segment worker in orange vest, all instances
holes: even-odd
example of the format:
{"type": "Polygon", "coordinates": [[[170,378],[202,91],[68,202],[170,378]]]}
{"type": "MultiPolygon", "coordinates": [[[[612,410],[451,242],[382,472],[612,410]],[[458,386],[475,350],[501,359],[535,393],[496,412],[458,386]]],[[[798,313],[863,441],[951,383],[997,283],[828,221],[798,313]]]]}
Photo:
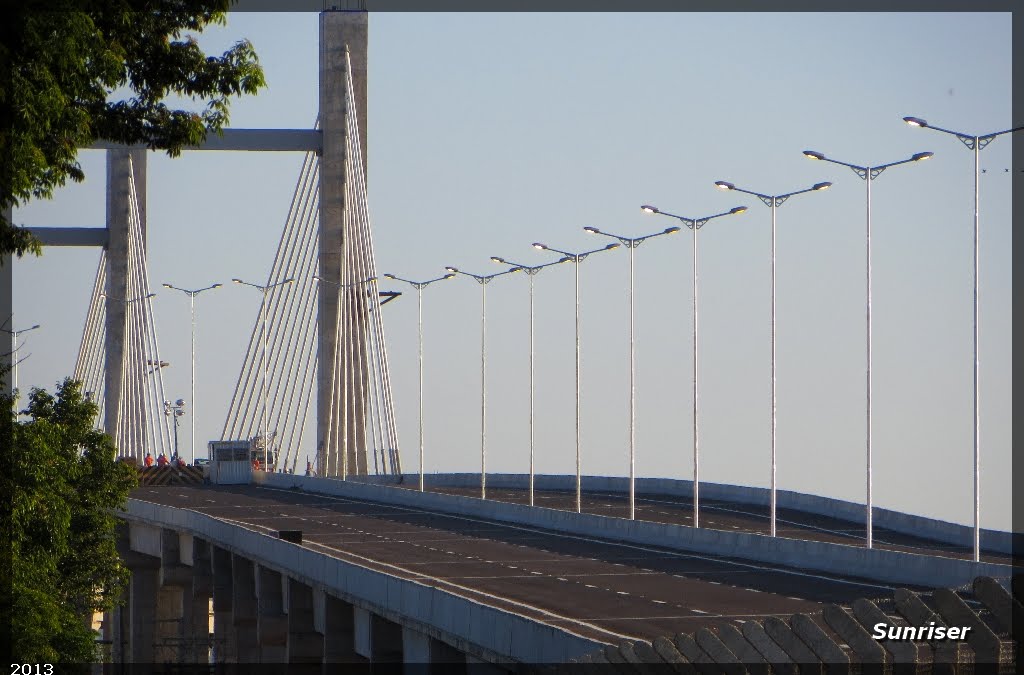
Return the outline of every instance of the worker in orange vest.
{"type": "Polygon", "coordinates": [[[168,460],[165,454],[162,451],[157,460],[157,465],[161,467],[168,465],[168,460]]]}
{"type": "Polygon", "coordinates": [[[144,460],[144,463],[147,468],[153,466],[154,460],[151,454],[147,453],[144,460]]]}
{"type": "Polygon", "coordinates": [[[258,457],[253,459],[253,470],[258,471],[261,469],[261,465],[258,457]]]}

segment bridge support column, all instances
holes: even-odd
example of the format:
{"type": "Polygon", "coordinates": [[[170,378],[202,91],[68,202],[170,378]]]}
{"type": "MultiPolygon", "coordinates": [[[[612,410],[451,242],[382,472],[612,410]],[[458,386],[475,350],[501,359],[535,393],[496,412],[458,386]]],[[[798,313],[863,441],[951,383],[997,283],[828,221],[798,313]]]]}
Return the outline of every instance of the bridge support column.
{"type": "Polygon", "coordinates": [[[232,663],[236,661],[237,655],[233,622],[233,596],[232,557],[231,553],[216,546],[211,546],[211,558],[213,582],[213,611],[214,615],[213,662],[218,663],[232,663]]]}
{"type": "Polygon", "coordinates": [[[309,586],[290,578],[285,581],[288,585],[287,604],[287,663],[320,663],[324,657],[324,634],[315,630],[315,618],[313,589],[309,586]]]}
{"type": "Polygon", "coordinates": [[[258,602],[255,590],[255,566],[253,562],[241,556],[232,554],[232,621],[235,640],[236,658],[238,663],[259,663],[260,649],[258,634],[258,602]]]}
{"type": "MultiPolygon", "coordinates": [[[[143,246],[145,246],[146,220],[146,149],[120,149],[107,151],[107,185],[106,220],[109,236],[107,251],[105,361],[105,412],[104,427],[107,432],[116,437],[122,387],[138,387],[141,383],[126,381],[123,365],[126,335],[126,315],[128,295],[129,239],[129,215],[131,210],[130,181],[134,177],[142,231],[143,246]]],[[[132,447],[119,447],[120,454],[134,456],[141,462],[145,453],[144,446],[132,447]]]]}
{"type": "MultiPolygon", "coordinates": [[[[345,169],[347,128],[345,57],[347,48],[351,66],[364,170],[366,165],[366,78],[368,23],[366,12],[327,11],[320,13],[319,104],[323,146],[320,160],[319,253],[319,277],[337,285],[343,282],[342,270],[343,232],[346,183],[350,181],[345,169]]],[[[335,400],[333,414],[331,397],[333,381],[340,382],[337,391],[344,391],[343,377],[348,377],[348,473],[365,475],[367,471],[364,436],[361,422],[365,409],[365,396],[357,396],[356,391],[368,392],[363,351],[365,347],[365,310],[354,316],[355,334],[338,336],[339,294],[334,286],[322,285],[318,297],[317,448],[317,468],[321,475],[339,475],[341,460],[332,450],[330,459],[326,449],[336,444],[327,437],[328,418],[333,419],[331,435],[340,439],[339,422],[342,418],[340,400],[335,400]],[[343,340],[342,349],[349,349],[354,372],[349,376],[334,369],[335,346],[338,339],[343,340]]],[[[365,299],[365,289],[349,289],[354,293],[365,299]]],[[[365,303],[356,306],[365,309],[365,303]]]]}
{"type": "Polygon", "coordinates": [[[349,603],[328,594],[320,589],[315,589],[313,593],[314,613],[314,628],[324,635],[323,662],[328,663],[352,663],[367,662],[368,656],[361,655],[356,649],[355,624],[355,608],[349,603]]]}
{"type": "Polygon", "coordinates": [[[186,623],[184,635],[188,640],[189,652],[184,655],[185,662],[198,663],[209,663],[210,647],[210,606],[213,589],[213,582],[211,554],[211,546],[207,541],[200,539],[193,539],[192,564],[193,573],[191,593],[186,592],[189,598],[191,607],[186,607],[188,611],[185,615],[186,623]]]}
{"type": "Polygon", "coordinates": [[[131,574],[129,590],[129,609],[128,662],[139,663],[156,663],[155,645],[157,637],[158,604],[159,600],[159,558],[136,554],[126,562],[131,574]]]}
{"type": "Polygon", "coordinates": [[[257,565],[258,623],[257,627],[259,639],[261,663],[285,663],[287,656],[288,618],[284,613],[284,604],[282,586],[282,575],[261,565],[257,565]]]}

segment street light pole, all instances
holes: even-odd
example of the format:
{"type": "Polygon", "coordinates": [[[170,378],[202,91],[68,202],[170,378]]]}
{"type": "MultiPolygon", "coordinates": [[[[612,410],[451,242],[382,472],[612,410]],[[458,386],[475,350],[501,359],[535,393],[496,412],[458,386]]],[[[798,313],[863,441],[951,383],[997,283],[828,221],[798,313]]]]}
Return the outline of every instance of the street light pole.
{"type": "Polygon", "coordinates": [[[267,428],[267,370],[266,359],[267,355],[266,326],[266,304],[268,292],[278,287],[293,283],[295,278],[289,278],[272,284],[262,285],[243,281],[234,277],[231,281],[237,284],[253,287],[262,293],[261,312],[262,356],[262,416],[263,466],[266,471],[268,459],[268,452],[269,432],[267,428]]]}
{"type": "MultiPolygon", "coordinates": [[[[690,218],[666,212],[650,205],[642,205],[640,210],[677,219],[693,232],[692,249],[692,272],[693,354],[693,444],[693,526],[699,528],[699,464],[698,365],[698,260],[697,232],[705,224],[712,219],[723,216],[741,214],[747,210],[747,206],[738,206],[729,211],[699,218],[690,218]]],[[[669,229],[678,231],[679,227],[669,229]]]]}
{"type": "Polygon", "coordinates": [[[778,195],[768,195],[736,187],[734,184],[724,181],[715,181],[716,188],[727,190],[733,190],[758,197],[765,205],[771,208],[772,221],[771,240],[771,477],[770,500],[770,536],[776,536],[776,419],[776,255],[776,209],[794,195],[823,190],[831,187],[832,182],[822,182],[805,189],[778,195]]]}
{"type": "Polygon", "coordinates": [[[195,426],[197,410],[195,395],[196,367],[196,344],[195,335],[196,331],[195,310],[195,297],[202,292],[218,288],[222,286],[219,282],[204,288],[193,290],[188,290],[164,283],[165,288],[179,291],[188,295],[190,300],[191,324],[191,403],[192,409],[190,463],[195,464],[195,426]]]}
{"type": "Polygon", "coordinates": [[[423,289],[435,282],[452,278],[455,275],[450,273],[443,276],[426,281],[417,282],[395,276],[391,274],[385,274],[384,277],[390,279],[407,283],[417,290],[418,326],[418,360],[419,380],[418,389],[419,425],[419,491],[424,492],[424,426],[423,403],[423,384],[424,380],[423,357],[423,326],[422,295],[423,289]]]}
{"type": "Polygon", "coordinates": [[[973,253],[973,406],[974,410],[973,429],[974,483],[974,562],[980,561],[980,416],[979,393],[979,354],[978,350],[979,338],[979,238],[980,216],[980,151],[998,136],[1024,130],[1024,125],[984,135],[972,135],[931,125],[925,119],[907,116],[902,119],[911,126],[933,129],[954,136],[974,153],[974,210],[973,253]]]}
{"type": "Polygon", "coordinates": [[[13,366],[13,389],[18,390],[18,366],[20,361],[17,357],[17,352],[20,348],[17,342],[20,335],[29,331],[40,328],[39,323],[28,328],[17,330],[1,329],[12,336],[12,350],[14,363],[13,366]]]}
{"type": "Polygon", "coordinates": [[[529,506],[535,506],[534,493],[535,476],[534,463],[535,438],[534,429],[534,398],[535,388],[534,384],[535,366],[534,321],[534,278],[542,269],[568,261],[568,258],[563,258],[558,261],[537,266],[531,266],[512,262],[500,257],[492,256],[491,260],[496,263],[508,265],[513,268],[517,268],[525,272],[529,279],[529,379],[530,383],[529,410],[529,434],[530,438],[529,449],[529,506]]]}
{"type": "Polygon", "coordinates": [[[575,293],[575,354],[576,386],[575,401],[576,409],[575,413],[576,453],[576,512],[581,513],[581,417],[580,413],[581,387],[581,363],[580,306],[579,279],[579,265],[591,254],[618,248],[619,244],[610,244],[605,247],[578,253],[567,252],[546,245],[542,243],[534,242],[533,247],[539,250],[548,250],[564,256],[574,263],[575,293]]]}
{"type": "Polygon", "coordinates": [[[486,499],[486,286],[493,278],[519,271],[519,268],[514,268],[491,275],[477,275],[465,272],[450,266],[445,268],[447,272],[453,275],[457,274],[473,278],[480,284],[481,288],[481,499],[486,499]]]}
{"type": "Polygon", "coordinates": [[[873,547],[872,434],[872,269],[871,265],[872,257],[871,237],[872,229],[871,184],[885,169],[899,165],[928,159],[934,155],[930,152],[918,153],[907,159],[876,166],[863,166],[832,159],[817,151],[806,150],[802,153],[810,159],[829,162],[848,167],[865,182],[866,188],[866,412],[866,548],[873,547]]]}
{"type": "Polygon", "coordinates": [[[583,227],[584,231],[590,234],[598,234],[616,239],[628,248],[629,254],[629,351],[630,373],[630,388],[629,455],[629,519],[635,519],[635,396],[636,389],[635,364],[634,305],[634,282],[635,250],[644,240],[659,236],[679,232],[680,227],[672,227],[656,233],[633,238],[602,231],[594,227],[583,227]]]}

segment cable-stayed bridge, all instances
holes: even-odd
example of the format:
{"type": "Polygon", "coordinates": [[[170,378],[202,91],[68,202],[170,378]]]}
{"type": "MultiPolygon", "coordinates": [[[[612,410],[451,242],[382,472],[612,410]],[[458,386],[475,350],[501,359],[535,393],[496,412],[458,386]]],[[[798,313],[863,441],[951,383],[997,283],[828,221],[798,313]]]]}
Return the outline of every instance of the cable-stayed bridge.
{"type": "MultiPolygon", "coordinates": [[[[133,576],[125,607],[104,619],[102,630],[114,661],[329,662],[387,661],[506,664],[565,661],[626,640],[637,650],[661,648],[663,658],[725,664],[732,659],[853,661],[860,634],[838,616],[851,611],[864,631],[864,617],[924,615],[912,600],[937,587],[960,587],[981,576],[1007,583],[1011,547],[1008,533],[984,532],[982,561],[970,561],[970,530],[945,523],[878,511],[876,549],[863,548],[863,506],[803,495],[782,494],[779,536],[765,537],[765,508],[777,495],[733,486],[702,486],[702,528],[695,527],[695,484],[687,481],[639,481],[636,519],[624,517],[628,486],[623,479],[538,477],[536,499],[524,476],[490,477],[490,500],[475,499],[477,475],[433,476],[422,493],[401,467],[382,315],[366,190],[365,98],[366,16],[362,11],[322,13],[320,118],[309,130],[232,130],[196,149],[306,153],[274,260],[265,281],[250,284],[263,295],[219,440],[245,442],[263,458],[263,471],[251,472],[248,451],[240,462],[246,485],[145,487],[135,493],[125,512],[121,546],[133,576]],[[309,453],[318,477],[301,476],[309,453]],[[309,416],[316,419],[314,438],[302,435],[309,416]],[[900,613],[882,600],[903,598],[900,613]],[[657,638],[675,635],[672,651],[657,638]]],[[[107,228],[102,232],[36,230],[51,245],[103,245],[75,371],[102,408],[96,424],[112,435],[126,459],[171,453],[172,421],[163,411],[165,396],[146,259],[146,150],[102,145],[108,152],[107,228]]],[[[934,603],[944,622],[970,621],[981,638],[963,649],[998,660],[1007,637],[998,608],[1017,607],[982,582],[967,608],[990,610],[969,620],[952,597],[934,603]]],[[[889,658],[908,652],[889,644],[889,658]]]]}

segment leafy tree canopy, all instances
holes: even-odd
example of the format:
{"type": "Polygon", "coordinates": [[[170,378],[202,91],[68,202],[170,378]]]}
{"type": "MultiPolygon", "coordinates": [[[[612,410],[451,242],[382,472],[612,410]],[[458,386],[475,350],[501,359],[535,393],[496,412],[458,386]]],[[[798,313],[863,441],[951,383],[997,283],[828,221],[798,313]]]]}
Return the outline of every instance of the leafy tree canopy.
{"type": "MultiPolygon", "coordinates": [[[[231,97],[255,93],[266,84],[256,53],[249,41],[241,41],[219,56],[207,56],[188,31],[201,32],[208,24],[224,24],[230,0],[25,0],[5,8],[0,54],[0,211],[33,198],[48,198],[69,179],[80,182],[85,176],[77,160],[77,150],[101,138],[163,150],[176,157],[184,146],[201,142],[209,131],[219,132],[227,123],[231,97]],[[171,95],[196,101],[198,110],[175,109],[164,102],[171,95]]],[[[41,253],[39,242],[25,229],[15,227],[0,215],[0,254],[41,253]]]]}
{"type": "Polygon", "coordinates": [[[30,393],[26,420],[16,421],[12,398],[4,397],[3,437],[12,440],[2,459],[4,468],[0,475],[5,494],[11,495],[10,511],[4,511],[4,532],[10,536],[10,603],[3,609],[10,612],[11,654],[14,662],[87,663],[96,661],[94,635],[83,619],[114,606],[128,578],[117,552],[114,508],[123,507],[129,491],[138,483],[134,465],[115,461],[116,449],[110,436],[93,428],[98,406],[82,396],[80,383],[67,379],[57,387],[56,396],[37,388],[30,393]]]}

